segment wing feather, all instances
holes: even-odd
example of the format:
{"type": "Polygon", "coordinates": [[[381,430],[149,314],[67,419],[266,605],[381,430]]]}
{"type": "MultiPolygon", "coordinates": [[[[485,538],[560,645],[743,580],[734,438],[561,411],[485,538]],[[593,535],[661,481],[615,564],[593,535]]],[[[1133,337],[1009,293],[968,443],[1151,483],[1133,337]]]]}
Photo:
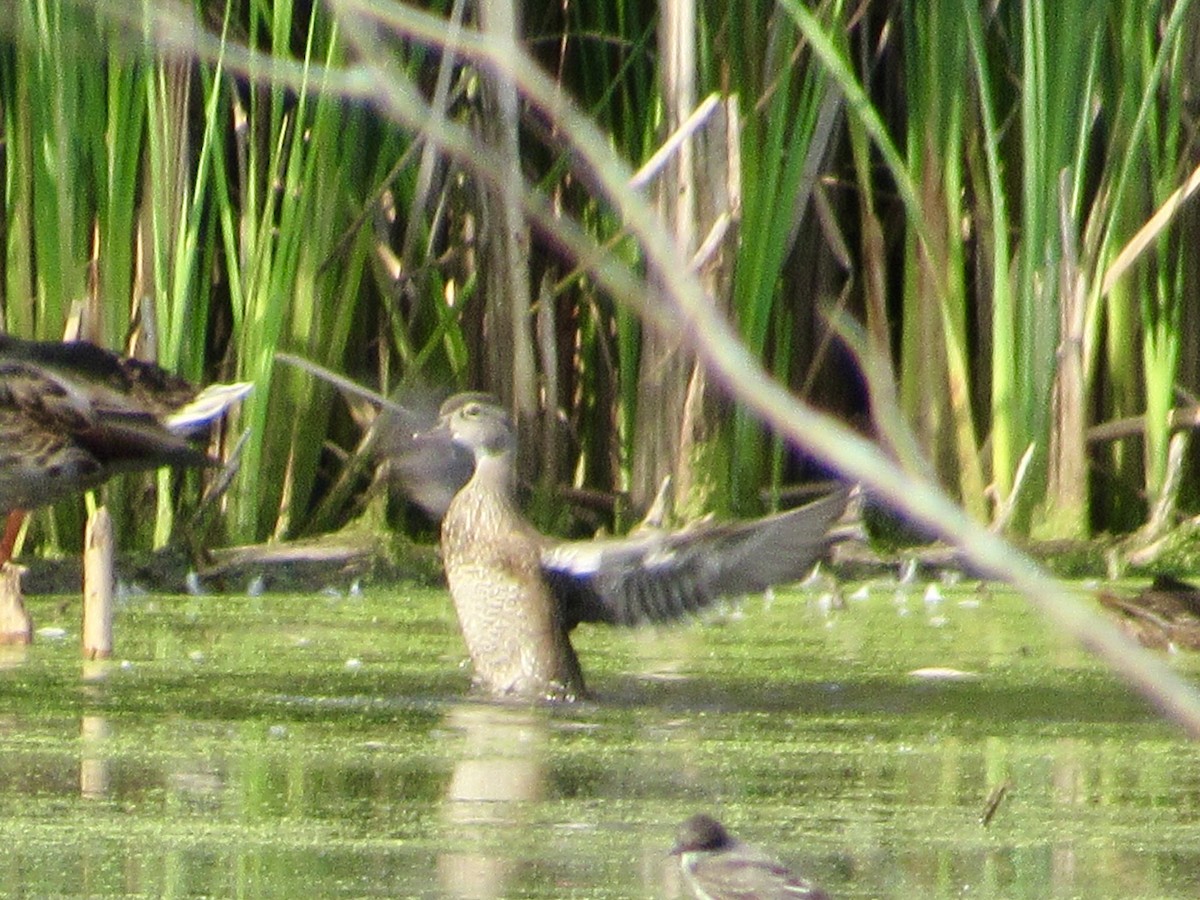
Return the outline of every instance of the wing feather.
{"type": "Polygon", "coordinates": [[[761,591],[770,586],[799,580],[828,547],[827,531],[845,509],[848,493],[840,490],[804,507],[751,521],[721,524],[707,524],[675,532],[644,531],[624,539],[563,543],[547,546],[541,557],[542,572],[560,602],[568,628],[585,621],[630,626],[671,621],[697,612],[724,596],[761,591]]]}

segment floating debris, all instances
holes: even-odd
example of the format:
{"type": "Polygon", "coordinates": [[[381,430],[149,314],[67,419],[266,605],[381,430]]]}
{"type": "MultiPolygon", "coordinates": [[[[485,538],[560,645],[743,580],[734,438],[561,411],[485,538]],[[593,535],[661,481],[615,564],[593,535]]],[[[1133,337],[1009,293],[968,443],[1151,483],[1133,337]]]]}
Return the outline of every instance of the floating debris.
{"type": "Polygon", "coordinates": [[[982,676],[978,673],[946,667],[923,667],[911,671],[907,674],[911,677],[927,680],[956,681],[966,681],[977,680],[982,676]]]}

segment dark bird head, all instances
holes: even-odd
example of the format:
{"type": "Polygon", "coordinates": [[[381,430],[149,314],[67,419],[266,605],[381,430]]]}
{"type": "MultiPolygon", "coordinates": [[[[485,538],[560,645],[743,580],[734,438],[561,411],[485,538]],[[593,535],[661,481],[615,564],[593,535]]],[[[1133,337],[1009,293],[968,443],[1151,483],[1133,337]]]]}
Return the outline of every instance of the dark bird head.
{"type": "Polygon", "coordinates": [[[706,814],[697,814],[683,822],[678,829],[675,845],[670,852],[673,856],[691,852],[712,852],[726,849],[734,844],[734,840],[721,823],[706,814]]]}

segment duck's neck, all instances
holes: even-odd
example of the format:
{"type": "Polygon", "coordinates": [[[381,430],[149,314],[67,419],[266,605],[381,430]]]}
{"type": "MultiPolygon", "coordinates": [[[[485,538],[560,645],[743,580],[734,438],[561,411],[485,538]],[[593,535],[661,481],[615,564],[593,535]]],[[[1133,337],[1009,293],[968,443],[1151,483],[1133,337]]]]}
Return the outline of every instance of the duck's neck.
{"type": "Polygon", "coordinates": [[[515,471],[513,455],[510,451],[497,454],[481,454],[476,457],[474,474],[472,480],[478,486],[501,495],[507,500],[512,500],[515,492],[515,471]]]}

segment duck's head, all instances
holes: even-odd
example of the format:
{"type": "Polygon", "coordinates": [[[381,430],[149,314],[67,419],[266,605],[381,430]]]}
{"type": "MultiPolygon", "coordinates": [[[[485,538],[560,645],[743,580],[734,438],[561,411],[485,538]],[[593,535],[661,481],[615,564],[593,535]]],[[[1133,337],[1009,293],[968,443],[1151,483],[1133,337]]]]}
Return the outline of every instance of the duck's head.
{"type": "Polygon", "coordinates": [[[733,845],[733,839],[721,823],[712,817],[704,814],[697,814],[683,822],[678,829],[675,845],[671,851],[672,856],[686,853],[719,851],[733,845]]]}
{"type": "Polygon", "coordinates": [[[506,411],[490,395],[479,393],[455,394],[446,400],[439,412],[438,430],[449,434],[453,441],[471,451],[477,460],[510,454],[515,450],[515,436],[511,421],[506,411]]]}

